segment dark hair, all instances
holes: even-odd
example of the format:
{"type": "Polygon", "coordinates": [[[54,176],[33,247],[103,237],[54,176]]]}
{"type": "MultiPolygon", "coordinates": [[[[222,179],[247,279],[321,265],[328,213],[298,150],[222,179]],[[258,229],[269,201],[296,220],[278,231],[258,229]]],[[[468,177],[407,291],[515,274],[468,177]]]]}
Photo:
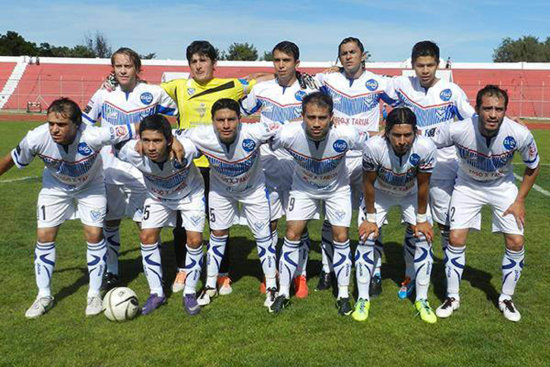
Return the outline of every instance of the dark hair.
{"type": "Polygon", "coordinates": [[[414,134],[418,133],[417,132],[417,119],[415,113],[410,109],[406,107],[397,107],[392,110],[388,115],[386,120],[385,131],[385,136],[388,137],[394,125],[399,124],[407,124],[412,125],[414,134]]]}
{"type": "Polygon", "coordinates": [[[207,56],[212,62],[216,62],[218,58],[217,50],[214,47],[214,46],[207,41],[201,40],[197,40],[199,41],[194,41],[188,46],[186,51],[186,55],[188,62],[191,62],[192,57],[196,54],[203,55],[207,56]]]}
{"type": "Polygon", "coordinates": [[[413,47],[411,57],[411,61],[413,65],[418,57],[430,56],[434,58],[437,63],[439,63],[440,57],[440,52],[439,48],[435,42],[429,41],[422,41],[417,43],[413,47]]]}
{"type": "Polygon", "coordinates": [[[485,87],[478,91],[476,98],[476,107],[480,107],[482,103],[482,98],[487,95],[488,96],[495,96],[499,98],[503,98],[505,103],[505,108],[507,108],[509,99],[507,92],[497,86],[493,85],[486,85],[485,87]]]}
{"type": "Polygon", "coordinates": [[[228,98],[223,98],[218,100],[213,104],[213,105],[211,109],[212,120],[213,119],[216,112],[221,109],[229,109],[236,112],[236,113],[239,119],[241,117],[241,113],[239,103],[232,99],[228,98]]]}
{"type": "Polygon", "coordinates": [[[358,38],[354,37],[345,37],[340,43],[338,47],[337,63],[340,57],[340,53],[341,47],[345,44],[352,42],[356,43],[356,44],[359,48],[362,55],[364,52],[364,47],[362,43],[358,38]]]}
{"type": "Polygon", "coordinates": [[[172,137],[172,131],[170,123],[165,116],[158,114],[150,115],[145,117],[140,123],[139,134],[141,135],[146,130],[151,130],[160,132],[163,134],[167,141],[170,141],[172,137]]]}
{"type": "Polygon", "coordinates": [[[53,101],[49,106],[47,110],[47,114],[53,113],[57,113],[67,118],[78,126],[80,126],[82,122],[82,112],[80,108],[77,103],[70,99],[65,97],[63,97],[53,101]]]}
{"type": "Polygon", "coordinates": [[[276,50],[284,53],[288,55],[292,55],[294,57],[294,61],[298,61],[300,56],[300,52],[298,47],[295,43],[288,41],[282,41],[275,45],[272,51],[272,56],[276,50]]]}
{"type": "Polygon", "coordinates": [[[112,54],[111,59],[111,66],[115,67],[114,66],[115,58],[116,55],[121,54],[128,56],[133,63],[137,72],[141,72],[141,60],[139,55],[133,50],[129,48],[123,47],[117,50],[112,54]]]}
{"type": "Polygon", "coordinates": [[[319,92],[314,92],[307,95],[303,98],[302,103],[302,114],[304,114],[306,110],[306,106],[309,104],[314,104],[320,107],[325,107],[329,109],[329,113],[333,115],[333,101],[330,95],[319,92]]]}

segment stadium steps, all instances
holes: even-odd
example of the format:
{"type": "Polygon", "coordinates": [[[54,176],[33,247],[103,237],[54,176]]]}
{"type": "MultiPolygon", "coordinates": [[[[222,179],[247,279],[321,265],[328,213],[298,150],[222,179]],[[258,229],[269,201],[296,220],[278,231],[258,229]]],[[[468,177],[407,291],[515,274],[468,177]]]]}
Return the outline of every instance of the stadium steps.
{"type": "Polygon", "coordinates": [[[0,109],[2,109],[16,89],[25,72],[28,63],[25,56],[21,56],[20,59],[15,66],[5,85],[0,93],[0,109]]]}

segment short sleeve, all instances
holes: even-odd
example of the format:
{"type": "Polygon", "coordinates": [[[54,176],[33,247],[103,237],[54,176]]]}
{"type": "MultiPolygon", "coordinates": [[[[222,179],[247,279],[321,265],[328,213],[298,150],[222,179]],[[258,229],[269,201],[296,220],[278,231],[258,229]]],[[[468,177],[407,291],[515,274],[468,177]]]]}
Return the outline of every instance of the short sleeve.
{"type": "Polygon", "coordinates": [[[170,96],[164,89],[161,89],[160,97],[160,101],[158,107],[158,113],[165,115],[172,116],[174,116],[178,114],[177,104],[176,103],[175,99],[170,96]]]}
{"type": "Polygon", "coordinates": [[[452,121],[447,121],[439,126],[432,138],[433,143],[435,144],[437,148],[441,148],[450,146],[455,145],[451,135],[451,125],[452,121]]]}
{"type": "Polygon", "coordinates": [[[262,104],[256,97],[256,88],[252,88],[251,92],[243,99],[240,102],[242,112],[247,115],[251,115],[255,113],[261,108],[262,104]]]}
{"type": "Polygon", "coordinates": [[[433,142],[426,138],[424,145],[425,151],[419,163],[419,171],[423,173],[432,173],[433,170],[436,164],[437,153],[437,149],[433,142]]]}
{"type": "Polygon", "coordinates": [[[374,139],[365,144],[363,151],[362,161],[363,171],[368,172],[375,172],[379,170],[380,164],[374,152],[374,139]]]}
{"type": "Polygon", "coordinates": [[[458,114],[458,119],[461,120],[467,119],[472,117],[475,113],[474,109],[470,104],[465,93],[462,89],[458,88],[458,97],[456,103],[457,110],[458,114]]]}
{"type": "Polygon", "coordinates": [[[36,142],[36,132],[30,131],[12,151],[11,154],[13,160],[15,164],[19,169],[25,167],[31,163],[37,153],[38,149],[36,142]]]}
{"type": "Polygon", "coordinates": [[[519,151],[524,162],[528,168],[533,169],[537,167],[540,163],[540,159],[536,143],[530,131],[528,131],[526,138],[524,141],[526,143],[522,145],[519,149],[519,151]]]}
{"type": "Polygon", "coordinates": [[[96,91],[82,112],[83,121],[90,125],[94,125],[101,116],[101,111],[104,100],[104,94],[106,91],[102,89],[98,89],[100,90],[96,91]]]}

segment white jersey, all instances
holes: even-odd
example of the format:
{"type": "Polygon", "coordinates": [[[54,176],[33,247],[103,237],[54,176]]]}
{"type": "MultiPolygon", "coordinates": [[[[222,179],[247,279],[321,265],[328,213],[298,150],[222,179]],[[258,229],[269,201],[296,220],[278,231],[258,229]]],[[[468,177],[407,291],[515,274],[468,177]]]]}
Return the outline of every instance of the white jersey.
{"type": "MultiPolygon", "coordinates": [[[[433,137],[440,126],[446,122],[470,118],[475,114],[475,110],[471,107],[463,90],[456,84],[443,80],[439,80],[431,87],[426,90],[421,84],[417,77],[400,76],[392,79],[386,91],[389,97],[399,101],[399,105],[410,108],[416,115],[418,128],[424,136],[433,137]]],[[[453,149],[439,149],[437,158],[438,164],[432,175],[432,179],[454,179],[456,172],[456,155],[453,149]]]]}
{"type": "Polygon", "coordinates": [[[403,197],[417,191],[417,182],[416,178],[418,173],[431,173],[436,163],[437,149],[433,142],[428,138],[420,136],[416,137],[409,152],[401,156],[397,156],[388,140],[380,136],[374,136],[367,142],[363,151],[363,170],[369,172],[377,172],[377,177],[374,187],[393,196],[403,197]]]}
{"type": "Polygon", "coordinates": [[[325,138],[321,142],[316,142],[307,137],[304,122],[295,122],[283,126],[275,137],[273,144],[274,148],[285,148],[292,156],[296,163],[293,179],[292,190],[305,191],[312,194],[323,194],[331,193],[343,186],[349,185],[349,180],[345,164],[346,153],[350,150],[362,150],[369,133],[358,130],[352,126],[341,125],[332,127],[325,138]]]}
{"type": "MultiPolygon", "coordinates": [[[[160,86],[147,84],[140,81],[130,93],[124,92],[118,85],[112,93],[104,89],[99,89],[92,97],[83,112],[84,120],[94,125],[98,119],[102,126],[112,125],[114,126],[123,124],[140,122],[145,117],[156,114],[177,115],[177,105],[160,86]]],[[[102,154],[105,171],[105,180],[107,184],[130,185],[137,179],[143,181],[141,173],[131,165],[115,158],[112,149],[106,148],[102,154]]]]}
{"type": "Polygon", "coordinates": [[[199,126],[185,131],[185,136],[189,138],[201,153],[208,159],[210,167],[210,189],[225,195],[231,193],[243,193],[265,185],[265,180],[259,159],[259,152],[260,146],[272,137],[280,124],[269,125],[262,123],[248,124],[244,123],[240,125],[235,141],[230,144],[221,143],[213,125],[199,126]]]}
{"type": "Polygon", "coordinates": [[[484,137],[479,130],[479,120],[476,116],[460,123],[446,124],[439,128],[434,139],[437,146],[450,146],[454,145],[459,159],[459,167],[458,178],[463,182],[480,182],[495,184],[506,182],[514,182],[512,162],[514,153],[518,151],[527,167],[534,169],[538,166],[540,160],[536,144],[530,131],[526,128],[505,117],[496,136],[489,138],[484,137]]]}
{"type": "Polygon", "coordinates": [[[49,125],[46,123],[28,132],[25,137],[11,153],[12,159],[18,168],[24,167],[31,163],[36,155],[45,162],[43,178],[43,188],[73,192],[92,184],[103,185],[103,176],[102,161],[98,158],[101,148],[107,145],[116,144],[132,138],[136,135],[134,124],[128,124],[101,128],[87,125],[83,123],[79,126],[74,141],[68,145],[61,145],[54,142],[49,131],[49,125]]]}
{"type": "Polygon", "coordinates": [[[193,159],[197,158],[200,154],[196,149],[194,144],[184,137],[176,136],[176,137],[183,147],[185,152],[185,156],[182,163],[172,159],[162,163],[158,163],[153,161],[145,155],[141,155],[135,151],[136,140],[132,141],[123,146],[118,155],[119,158],[137,168],[143,175],[149,196],[155,199],[160,200],[178,201],[186,198],[189,194],[204,191],[204,186],[202,177],[193,163],[193,159]]]}

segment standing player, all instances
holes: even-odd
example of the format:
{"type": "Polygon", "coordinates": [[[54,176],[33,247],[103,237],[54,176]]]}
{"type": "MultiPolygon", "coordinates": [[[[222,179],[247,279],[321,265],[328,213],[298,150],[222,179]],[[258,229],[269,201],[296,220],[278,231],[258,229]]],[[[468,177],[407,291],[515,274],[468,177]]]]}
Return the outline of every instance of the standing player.
{"type": "Polygon", "coordinates": [[[56,249],[55,242],[60,225],[77,213],[83,225],[85,238],[87,243],[87,261],[89,277],[89,287],[87,298],[86,316],[93,316],[102,312],[102,302],[100,294],[100,287],[105,268],[106,246],[102,231],[106,208],[106,201],[101,158],[98,158],[102,147],[111,144],[116,144],[135,136],[135,126],[129,123],[115,127],[101,128],[93,127],[82,124],[82,112],[76,103],[65,97],[52,102],[47,111],[48,122],[29,132],[13,151],[0,161],[0,176],[15,165],[19,168],[27,167],[37,155],[44,161],[43,186],[38,196],[37,209],[37,241],[35,249],[35,275],[38,288],[38,297],[24,315],[28,318],[36,318],[44,314],[53,306],[54,300],[51,294],[51,278],[55,265],[56,249]]]}
{"type": "MultiPolygon", "coordinates": [[[[338,47],[338,58],[343,67],[339,72],[333,72],[317,74],[316,78],[324,91],[331,96],[334,102],[334,125],[345,125],[354,126],[363,132],[378,133],[380,116],[380,100],[390,104],[395,102],[386,95],[384,91],[387,87],[389,78],[369,72],[365,68],[366,55],[363,44],[357,37],[347,37],[341,41],[338,47]]],[[[346,165],[350,181],[354,208],[359,207],[359,198],[362,191],[362,166],[361,151],[348,151],[346,158],[346,165]]],[[[330,288],[330,278],[331,270],[330,266],[332,255],[332,235],[329,223],[326,220],[323,224],[322,246],[323,268],[317,289],[322,290],[330,288]]],[[[381,279],[378,267],[378,271],[373,278],[373,290],[376,295],[381,291],[381,279]]],[[[377,246],[378,251],[381,251],[381,247],[377,246]]]]}
{"type": "MultiPolygon", "coordinates": [[[[111,56],[111,63],[117,84],[113,91],[109,92],[105,89],[99,89],[92,97],[84,111],[83,117],[90,123],[94,124],[97,120],[101,120],[101,126],[117,126],[122,124],[138,122],[145,117],[159,113],[170,115],[177,114],[176,105],[161,87],[142,82],[138,77],[141,70],[141,61],[139,55],[134,51],[128,48],[120,48],[111,56]]],[[[128,216],[139,225],[141,221],[143,204],[146,196],[146,190],[141,172],[133,166],[114,157],[111,147],[105,147],[102,152],[102,156],[104,163],[107,198],[107,211],[104,232],[107,243],[107,265],[103,287],[107,290],[117,285],[119,281],[118,256],[120,248],[120,234],[119,229],[122,217],[128,216]]]]}
{"type": "Polygon", "coordinates": [[[437,131],[434,143],[443,147],[454,145],[459,158],[459,168],[457,181],[452,196],[450,207],[450,242],[445,251],[445,272],[447,279],[447,299],[436,311],[437,316],[444,318],[448,317],[460,306],[459,287],[465,264],[465,247],[469,229],[480,229],[482,205],[490,205],[493,213],[492,231],[503,233],[506,247],[502,263],[502,289],[499,299],[499,307],[506,319],[519,322],[521,316],[511,299],[521,274],[525,254],[524,249],[525,200],[538,175],[540,168],[537,147],[532,135],[528,129],[505,117],[508,101],[507,92],[495,86],[489,84],[478,92],[476,98],[476,111],[478,115],[460,124],[446,124],[437,131]],[[514,182],[512,160],[516,151],[520,154],[526,166],[519,192],[514,182]]]}
{"type": "Polygon", "coordinates": [[[338,312],[343,315],[349,315],[352,311],[349,299],[349,283],[351,267],[351,252],[348,232],[352,215],[351,192],[344,161],[347,152],[351,149],[362,149],[368,135],[351,126],[333,126],[333,103],[331,97],[320,92],[315,92],[304,97],[302,104],[302,113],[304,121],[286,124],[275,137],[274,148],[284,148],[289,152],[296,162],[291,190],[286,212],[287,220],[287,229],[279,264],[280,294],[270,308],[270,312],[280,313],[289,303],[290,293],[290,284],[298,262],[300,238],[309,220],[318,212],[320,205],[324,203],[326,216],[331,225],[334,238],[334,261],[333,266],[338,280],[338,297],[337,302],[338,312]]]}
{"type": "Polygon", "coordinates": [[[225,98],[217,101],[212,107],[213,125],[196,127],[187,131],[187,136],[202,154],[207,157],[211,167],[210,174],[209,208],[208,213],[211,233],[207,256],[207,277],[205,286],[199,297],[199,305],[207,305],[218,292],[216,285],[221,261],[224,254],[230,227],[232,226],[240,203],[250,228],[256,240],[259,257],[266,280],[266,299],[264,305],[269,308],[276,295],[276,262],[275,249],[272,243],[269,224],[270,220],[270,213],[264,176],[259,157],[260,146],[275,134],[276,123],[271,130],[266,123],[240,125],[240,105],[232,99],[225,98]]]}
{"type": "MultiPolygon", "coordinates": [[[[409,107],[416,115],[418,128],[423,136],[434,137],[439,127],[448,122],[470,118],[475,112],[468,102],[466,95],[459,86],[451,82],[437,78],[436,73],[440,60],[439,46],[430,41],[423,41],[415,44],[412,50],[411,60],[416,76],[412,77],[402,76],[393,78],[386,91],[391,98],[399,101],[399,105],[409,107]]],[[[443,250],[447,247],[449,234],[448,210],[457,170],[457,159],[455,150],[451,147],[438,149],[437,164],[433,172],[430,184],[430,207],[433,218],[438,224],[441,234],[443,250]]],[[[414,275],[413,262],[415,241],[413,232],[408,230],[405,237],[404,250],[406,265],[406,275],[398,296],[404,300],[414,289],[414,275]]]]}
{"type": "Polygon", "coordinates": [[[359,228],[360,240],[355,257],[358,297],[352,317],[358,321],[366,321],[370,309],[369,292],[370,278],[374,271],[375,240],[390,208],[395,205],[400,205],[404,220],[410,230],[415,233],[415,245],[414,268],[416,276],[416,299],[415,306],[424,322],[435,323],[437,319],[427,300],[427,294],[433,260],[431,245],[433,234],[432,227],[427,218],[430,176],[436,162],[436,148],[429,138],[417,136],[416,117],[409,108],[394,108],[387,117],[384,136],[375,136],[367,142],[363,155],[364,185],[364,206],[360,209],[359,228]]]}
{"type": "Polygon", "coordinates": [[[192,161],[199,155],[192,143],[185,138],[177,137],[178,141],[183,145],[185,154],[182,163],[174,159],[169,159],[170,149],[174,140],[168,120],[161,115],[152,115],[143,119],[140,125],[140,140],[145,157],[135,151],[136,141],[128,142],[119,153],[119,158],[140,170],[143,174],[148,194],[144,204],[144,212],[140,236],[143,267],[150,289],[150,295],[142,309],[142,314],[149,314],[166,302],[162,284],[162,270],[159,244],[160,232],[164,226],[175,227],[177,215],[181,215],[181,219],[187,231],[187,251],[185,267],[187,275],[183,297],[183,304],[187,314],[194,315],[201,311],[196,299],[196,285],[201,273],[202,263],[202,234],[205,218],[203,179],[192,161]]]}
{"type": "MultiPolygon", "coordinates": [[[[299,65],[299,49],[297,45],[288,41],[282,41],[275,46],[272,52],[276,78],[256,84],[246,98],[241,101],[241,106],[245,113],[250,114],[260,111],[260,122],[269,124],[274,122],[283,123],[301,120],[302,110],[301,102],[304,96],[316,90],[300,84],[296,69],[299,65]]],[[[278,241],[277,222],[284,214],[284,209],[288,202],[288,195],[290,190],[294,168],[294,161],[291,155],[284,149],[271,150],[268,145],[263,145],[261,149],[261,159],[269,194],[271,210],[271,232],[274,248],[278,241]]],[[[294,279],[296,298],[305,298],[308,294],[308,288],[306,280],[306,268],[310,243],[307,228],[301,240],[300,249],[300,258],[294,279]]]]}

